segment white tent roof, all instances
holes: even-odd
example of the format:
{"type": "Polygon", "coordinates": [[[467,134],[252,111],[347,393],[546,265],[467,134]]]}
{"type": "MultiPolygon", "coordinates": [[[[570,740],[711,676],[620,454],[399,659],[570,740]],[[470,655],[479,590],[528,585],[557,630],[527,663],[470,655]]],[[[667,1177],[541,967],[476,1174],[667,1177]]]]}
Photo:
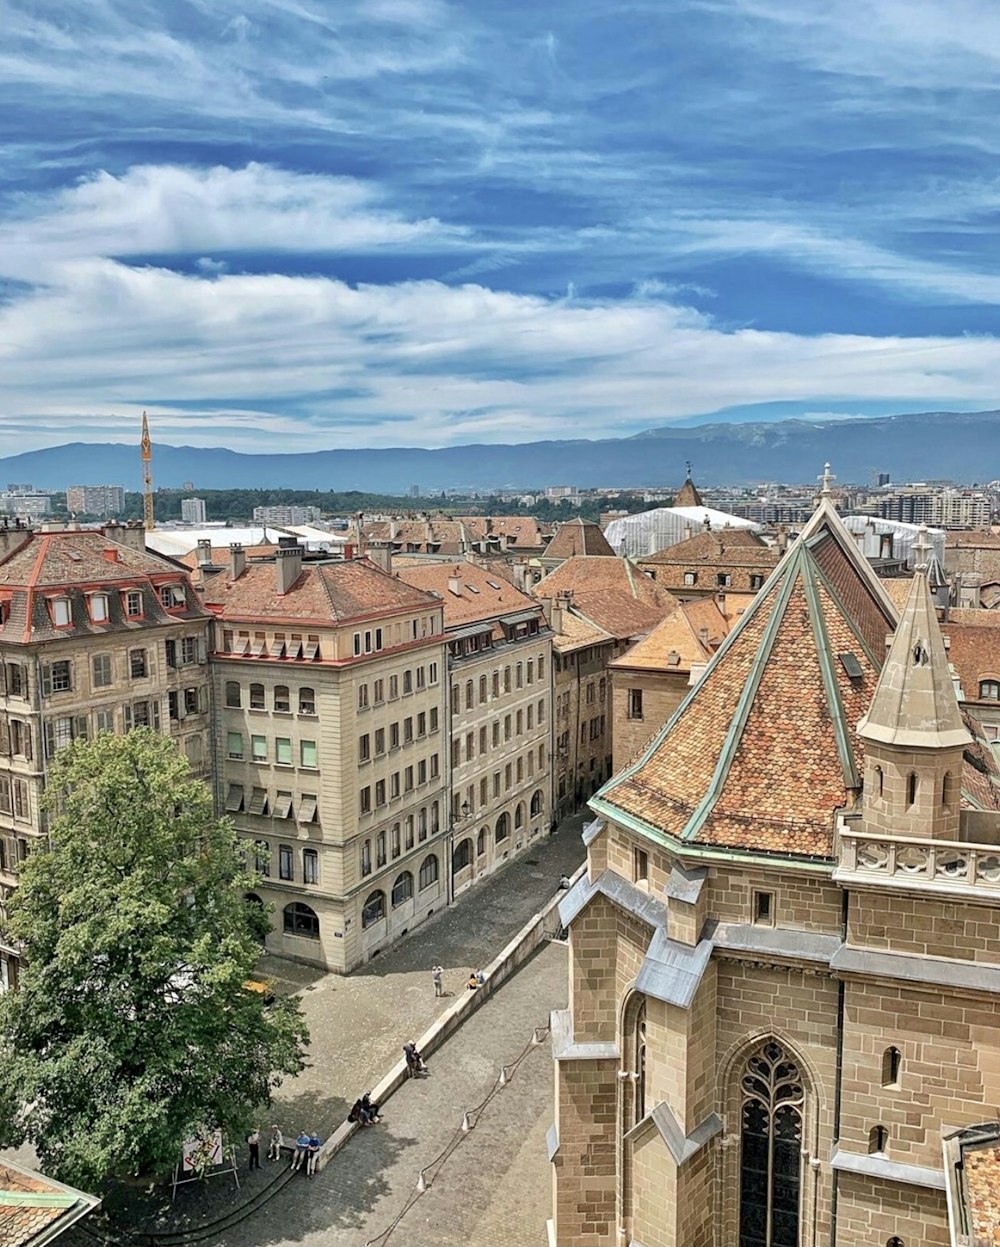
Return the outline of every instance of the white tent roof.
{"type": "Polygon", "coordinates": [[[159,553],[175,558],[195,550],[199,541],[206,540],[216,547],[226,547],[237,542],[247,547],[257,545],[277,545],[280,537],[290,535],[286,530],[277,528],[253,527],[229,527],[221,526],[175,530],[158,528],[146,534],[147,547],[159,553]]]}
{"type": "Polygon", "coordinates": [[[659,508],[614,520],[605,528],[605,535],[610,545],[621,555],[640,557],[667,548],[703,531],[706,520],[712,529],[738,528],[759,531],[760,525],[746,519],[702,506],[659,508]]]}
{"type": "MultiPolygon", "coordinates": [[[[907,567],[912,568],[912,548],[921,526],[915,524],[863,515],[850,515],[842,518],[847,529],[855,534],[859,542],[859,547],[868,558],[880,558],[881,543],[878,538],[882,535],[889,534],[893,536],[893,557],[905,559],[907,567]]],[[[927,528],[927,538],[940,566],[944,566],[946,536],[944,530],[937,528],[927,528]]]]}

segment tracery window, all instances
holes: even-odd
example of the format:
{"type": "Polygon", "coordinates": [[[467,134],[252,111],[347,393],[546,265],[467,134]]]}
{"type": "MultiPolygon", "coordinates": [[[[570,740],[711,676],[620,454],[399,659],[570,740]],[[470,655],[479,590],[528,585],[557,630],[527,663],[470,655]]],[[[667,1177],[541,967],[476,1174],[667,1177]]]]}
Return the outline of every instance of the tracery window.
{"type": "Polygon", "coordinates": [[[740,1225],[739,1247],[797,1247],[800,1199],[803,1086],[799,1069],[776,1041],[769,1040],[749,1058],[741,1084],[740,1225]]]}

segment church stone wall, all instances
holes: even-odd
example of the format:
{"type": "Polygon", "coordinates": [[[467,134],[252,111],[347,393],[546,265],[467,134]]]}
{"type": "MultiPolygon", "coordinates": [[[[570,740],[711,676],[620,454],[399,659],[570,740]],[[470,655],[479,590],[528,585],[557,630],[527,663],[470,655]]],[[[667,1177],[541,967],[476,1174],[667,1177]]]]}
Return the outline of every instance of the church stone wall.
{"type": "Polygon", "coordinates": [[[848,941],[851,945],[914,955],[952,958],[996,964],[1000,962],[1000,912],[994,907],[978,905],[964,899],[947,900],[931,896],[910,896],[883,892],[852,892],[849,907],[848,941]]]}
{"type": "Polygon", "coordinates": [[[617,1060],[559,1062],[557,1066],[557,1119],[559,1126],[559,1148],[554,1161],[556,1192],[554,1211],[556,1242],[581,1247],[604,1247],[615,1242],[616,1203],[617,1060]]]}
{"type": "Polygon", "coordinates": [[[941,1191],[887,1182],[852,1173],[840,1173],[838,1179],[837,1227],[836,1247],[884,1247],[893,1235],[901,1239],[905,1247],[950,1247],[951,1241],[948,1225],[945,1193],[941,1191]]]}

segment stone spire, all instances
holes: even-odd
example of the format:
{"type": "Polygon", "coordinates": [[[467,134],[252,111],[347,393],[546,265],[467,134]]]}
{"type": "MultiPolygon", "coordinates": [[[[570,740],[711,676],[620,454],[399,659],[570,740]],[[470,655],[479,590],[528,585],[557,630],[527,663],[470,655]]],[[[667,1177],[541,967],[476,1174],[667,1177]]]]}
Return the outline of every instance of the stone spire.
{"type": "Polygon", "coordinates": [[[859,734],[867,741],[907,748],[940,749],[966,745],[972,739],[963,722],[955,693],[946,650],[927,580],[929,546],[926,529],[922,527],[914,547],[915,572],[908,597],[894,635],[869,709],[858,725],[859,734]]]}
{"type": "Polygon", "coordinates": [[[686,477],[682,486],[675,496],[672,504],[676,507],[700,507],[704,505],[700,495],[692,479],[692,465],[689,460],[686,464],[686,477]]]}

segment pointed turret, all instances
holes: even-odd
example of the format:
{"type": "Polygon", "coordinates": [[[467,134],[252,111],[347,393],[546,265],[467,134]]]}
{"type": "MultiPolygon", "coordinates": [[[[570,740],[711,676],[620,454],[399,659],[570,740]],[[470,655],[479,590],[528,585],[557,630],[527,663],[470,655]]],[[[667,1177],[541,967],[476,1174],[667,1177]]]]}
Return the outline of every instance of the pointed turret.
{"type": "Polygon", "coordinates": [[[692,463],[686,462],[686,479],[674,498],[673,503],[674,507],[702,507],[703,503],[700,495],[692,479],[692,463]]]}
{"type": "Polygon", "coordinates": [[[959,832],[960,792],[964,750],[973,740],[964,724],[955,692],[946,650],[927,580],[929,545],[923,528],[914,547],[915,572],[910,591],[890,646],[869,709],[858,724],[858,734],[865,743],[864,824],[871,832],[956,840],[959,832]]]}
{"type": "Polygon", "coordinates": [[[916,565],[910,591],[885,661],[871,706],[858,725],[859,734],[866,740],[907,748],[934,749],[967,744],[972,740],[964,725],[955,693],[946,650],[929,587],[926,530],[922,528],[914,550],[916,565]]]}

